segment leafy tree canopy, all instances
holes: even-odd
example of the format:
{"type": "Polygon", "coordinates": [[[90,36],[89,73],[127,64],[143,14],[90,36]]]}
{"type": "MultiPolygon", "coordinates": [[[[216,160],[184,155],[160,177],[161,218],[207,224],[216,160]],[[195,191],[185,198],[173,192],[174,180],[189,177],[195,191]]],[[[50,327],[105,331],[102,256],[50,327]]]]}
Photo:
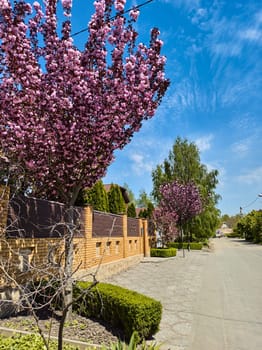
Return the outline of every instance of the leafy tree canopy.
{"type": "Polygon", "coordinates": [[[137,202],[137,206],[140,208],[147,208],[150,203],[152,204],[152,198],[148,195],[144,189],[141,189],[139,193],[139,196],[136,202],[137,202]]]}

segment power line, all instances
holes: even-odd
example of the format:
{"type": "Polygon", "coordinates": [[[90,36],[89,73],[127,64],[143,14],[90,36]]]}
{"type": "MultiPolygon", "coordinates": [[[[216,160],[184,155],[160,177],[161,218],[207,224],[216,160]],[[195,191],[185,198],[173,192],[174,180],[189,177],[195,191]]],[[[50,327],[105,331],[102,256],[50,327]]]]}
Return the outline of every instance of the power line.
{"type": "Polygon", "coordinates": [[[244,206],[245,207],[240,206],[240,214],[242,217],[243,213],[242,210],[250,206],[256,202],[261,196],[262,198],[262,193],[259,193],[255,200],[254,200],[248,204],[244,206]]]}
{"type": "MultiPolygon", "coordinates": [[[[134,6],[123,12],[123,14],[125,14],[131,11],[131,10],[135,10],[140,8],[154,1],[155,0],[148,0],[143,3],[136,6],[134,6]]],[[[77,32],[72,34],[71,37],[78,35],[84,32],[88,31],[88,28],[84,28],[86,29],[83,29],[77,32]]],[[[111,16],[110,21],[116,18],[117,16],[117,15],[112,17],[111,16]]]]}
{"type": "Polygon", "coordinates": [[[258,196],[257,198],[247,205],[243,207],[240,208],[244,209],[250,206],[258,200],[258,196]]]}

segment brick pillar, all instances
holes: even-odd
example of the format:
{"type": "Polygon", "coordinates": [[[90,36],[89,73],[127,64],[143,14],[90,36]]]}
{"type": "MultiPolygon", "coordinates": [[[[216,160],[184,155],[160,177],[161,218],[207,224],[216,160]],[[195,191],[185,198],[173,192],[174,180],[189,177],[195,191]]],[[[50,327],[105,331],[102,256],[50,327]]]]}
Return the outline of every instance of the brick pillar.
{"type": "Polygon", "coordinates": [[[148,222],[145,218],[143,221],[143,238],[144,252],[144,256],[146,257],[150,257],[150,250],[148,234],[148,222]]]}
{"type": "Polygon", "coordinates": [[[128,244],[127,227],[127,216],[125,213],[123,216],[123,256],[125,259],[128,255],[128,244]]]}
{"type": "Polygon", "coordinates": [[[91,239],[92,237],[93,219],[93,210],[91,206],[86,206],[84,209],[84,227],[85,235],[86,239],[91,239]]]}
{"type": "Polygon", "coordinates": [[[91,262],[95,257],[95,247],[92,239],[93,225],[93,208],[90,206],[86,206],[84,209],[84,245],[82,254],[84,258],[83,261],[85,266],[81,266],[81,269],[85,269],[88,268],[90,260],[91,262]]]}
{"type": "Polygon", "coordinates": [[[4,232],[6,227],[7,221],[8,210],[9,196],[9,191],[10,193],[9,187],[5,186],[0,186],[0,234],[1,236],[4,232]]]}

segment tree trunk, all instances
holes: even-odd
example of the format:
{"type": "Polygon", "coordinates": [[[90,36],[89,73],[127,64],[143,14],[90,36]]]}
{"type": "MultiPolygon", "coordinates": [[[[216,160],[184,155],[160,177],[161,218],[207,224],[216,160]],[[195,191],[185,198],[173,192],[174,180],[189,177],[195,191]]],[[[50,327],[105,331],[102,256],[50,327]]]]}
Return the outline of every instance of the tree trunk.
{"type": "Polygon", "coordinates": [[[64,304],[63,308],[67,311],[66,315],[66,319],[70,319],[72,316],[72,310],[73,288],[73,283],[72,279],[73,267],[73,252],[74,254],[73,247],[73,241],[75,228],[74,221],[74,208],[73,206],[69,206],[68,210],[68,214],[67,231],[65,237],[65,277],[64,300],[64,304]]]}
{"type": "Polygon", "coordinates": [[[184,246],[183,242],[184,244],[183,233],[183,229],[182,225],[180,226],[181,238],[182,244],[183,256],[185,259],[185,253],[184,246]]]}

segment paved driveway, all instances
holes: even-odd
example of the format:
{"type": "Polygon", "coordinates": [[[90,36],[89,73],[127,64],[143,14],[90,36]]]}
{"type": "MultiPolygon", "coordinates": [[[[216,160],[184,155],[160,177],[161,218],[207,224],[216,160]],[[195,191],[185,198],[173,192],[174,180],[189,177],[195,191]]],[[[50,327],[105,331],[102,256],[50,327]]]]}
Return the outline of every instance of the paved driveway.
{"type": "Polygon", "coordinates": [[[138,265],[107,280],[107,281],[127,288],[132,289],[161,301],[163,308],[163,314],[160,326],[160,330],[153,338],[163,344],[161,350],[258,350],[262,349],[262,246],[249,245],[241,241],[222,238],[214,240],[214,252],[198,251],[187,252],[184,259],[181,250],[176,257],[170,259],[148,258],[138,265]]]}
{"type": "Polygon", "coordinates": [[[161,349],[181,350],[188,349],[193,318],[192,309],[201,285],[202,273],[207,260],[210,253],[192,251],[189,253],[186,251],[184,259],[181,250],[175,258],[164,259],[158,258],[147,258],[140,264],[107,280],[108,282],[128,288],[152,297],[160,301],[163,306],[163,313],[159,332],[155,335],[154,339],[158,342],[164,343],[161,349]]]}

